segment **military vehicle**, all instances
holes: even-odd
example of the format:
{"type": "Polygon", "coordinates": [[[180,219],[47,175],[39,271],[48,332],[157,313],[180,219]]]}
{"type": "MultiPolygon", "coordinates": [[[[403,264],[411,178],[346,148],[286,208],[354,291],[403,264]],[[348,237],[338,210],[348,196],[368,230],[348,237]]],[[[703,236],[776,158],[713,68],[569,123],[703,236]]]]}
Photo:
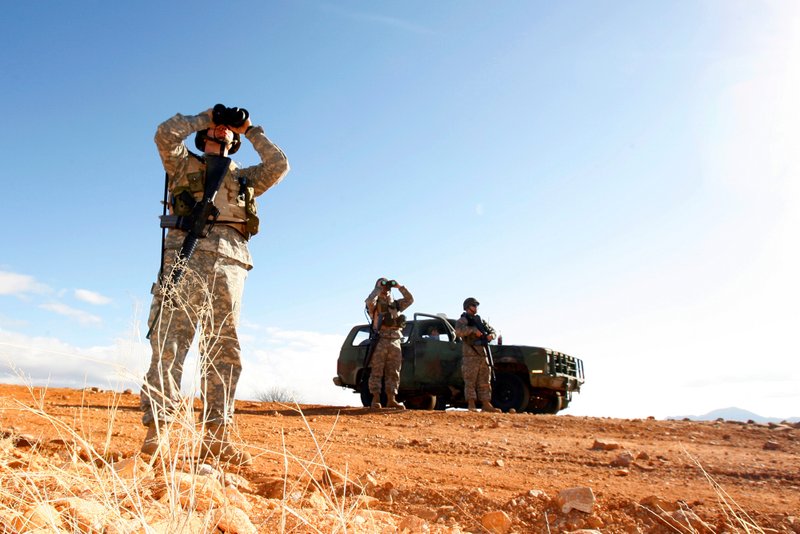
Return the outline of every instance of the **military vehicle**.
{"type": "MultiPolygon", "coordinates": [[[[455,334],[455,320],[442,314],[415,313],[413,321],[408,321],[403,329],[401,343],[403,360],[398,397],[409,409],[428,409],[464,408],[467,404],[463,394],[464,384],[461,370],[462,342],[455,334]]],[[[583,360],[545,348],[516,345],[490,345],[494,364],[492,404],[506,412],[510,411],[554,414],[568,407],[574,392],[579,392],[584,380],[583,360]]],[[[370,325],[364,324],[353,327],[343,343],[337,363],[337,376],[332,379],[335,385],[353,390],[360,395],[363,406],[370,406],[372,397],[367,386],[370,368],[363,366],[370,343],[370,325]]]]}

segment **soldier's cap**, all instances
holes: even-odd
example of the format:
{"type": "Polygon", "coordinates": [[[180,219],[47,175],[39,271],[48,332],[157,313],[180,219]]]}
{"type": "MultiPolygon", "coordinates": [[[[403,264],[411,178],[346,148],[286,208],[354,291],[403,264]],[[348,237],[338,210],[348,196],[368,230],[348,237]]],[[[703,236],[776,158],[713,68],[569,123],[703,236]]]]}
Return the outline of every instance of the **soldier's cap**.
{"type": "Polygon", "coordinates": [[[480,305],[479,301],[473,297],[468,297],[463,303],[463,308],[465,311],[468,307],[473,305],[478,306],[480,305]]]}

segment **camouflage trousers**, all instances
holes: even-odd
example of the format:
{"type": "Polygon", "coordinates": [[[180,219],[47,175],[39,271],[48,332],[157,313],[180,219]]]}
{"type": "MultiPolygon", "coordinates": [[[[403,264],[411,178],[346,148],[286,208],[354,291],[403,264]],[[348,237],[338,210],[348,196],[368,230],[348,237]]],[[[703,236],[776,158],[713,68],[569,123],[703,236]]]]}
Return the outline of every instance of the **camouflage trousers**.
{"type": "MultiPolygon", "coordinates": [[[[473,400],[479,400],[482,402],[491,402],[491,376],[487,358],[485,352],[482,356],[479,354],[465,354],[462,360],[462,373],[465,386],[464,393],[466,401],[473,400]]],[[[483,347],[473,347],[478,351],[483,352],[483,347]]]]}
{"type": "Polygon", "coordinates": [[[369,391],[373,394],[381,392],[381,382],[384,381],[385,391],[387,393],[397,394],[400,380],[400,372],[402,364],[402,352],[399,338],[393,338],[381,335],[379,339],[372,355],[370,362],[371,370],[368,383],[369,391]]]}
{"type": "MultiPolygon", "coordinates": [[[[196,250],[176,288],[169,283],[161,287],[155,286],[148,324],[152,326],[150,341],[152,352],[151,362],[141,389],[142,422],[147,425],[156,420],[169,423],[174,417],[181,401],[180,391],[185,359],[199,326],[200,333],[199,344],[200,357],[201,393],[203,404],[203,421],[218,424],[228,424],[233,420],[235,390],[241,373],[241,351],[236,328],[247,270],[243,264],[230,258],[196,250]]],[[[171,254],[165,257],[164,279],[169,281],[175,259],[171,254]]]]}

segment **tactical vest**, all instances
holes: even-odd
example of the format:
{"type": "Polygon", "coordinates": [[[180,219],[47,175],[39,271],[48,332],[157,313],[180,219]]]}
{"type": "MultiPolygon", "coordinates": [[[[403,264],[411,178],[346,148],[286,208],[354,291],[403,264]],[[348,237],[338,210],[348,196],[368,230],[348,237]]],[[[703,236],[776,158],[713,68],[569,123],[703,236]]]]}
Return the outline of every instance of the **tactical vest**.
{"type": "MultiPolygon", "coordinates": [[[[259,229],[259,221],[253,186],[249,184],[247,177],[236,173],[237,167],[231,162],[230,171],[223,181],[214,203],[220,213],[216,224],[225,224],[232,227],[249,239],[253,235],[257,234],[259,229]]],[[[190,215],[195,204],[203,199],[206,174],[206,165],[204,160],[192,153],[188,160],[185,176],[178,175],[170,184],[172,188],[170,194],[169,209],[171,215],[184,216],[190,215]]]]}
{"type": "Polygon", "coordinates": [[[390,303],[384,300],[380,299],[378,301],[376,310],[380,317],[379,322],[381,328],[385,327],[392,328],[402,328],[405,326],[406,320],[405,316],[401,314],[397,315],[397,307],[394,302],[390,303]]]}

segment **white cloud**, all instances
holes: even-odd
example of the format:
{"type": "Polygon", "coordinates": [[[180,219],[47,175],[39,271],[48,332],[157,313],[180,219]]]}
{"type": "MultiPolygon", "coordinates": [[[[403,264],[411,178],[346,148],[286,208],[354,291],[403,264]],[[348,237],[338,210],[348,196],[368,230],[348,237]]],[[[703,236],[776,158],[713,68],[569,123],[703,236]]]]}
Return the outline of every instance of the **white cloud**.
{"type": "Polygon", "coordinates": [[[97,305],[103,305],[111,303],[111,299],[98,293],[89,290],[81,289],[76,289],[74,292],[76,299],[92,304],[97,305]]]}
{"type": "MultiPolygon", "coordinates": [[[[798,368],[783,361],[784,374],[778,376],[763,369],[748,379],[736,364],[742,360],[730,349],[743,340],[735,339],[726,347],[701,347],[706,359],[676,340],[669,345],[671,324],[664,320],[654,331],[643,328],[649,341],[615,330],[605,323],[592,332],[572,332],[569,336],[586,365],[587,383],[566,413],[591,416],[636,417],[702,414],[721,407],[736,406],[769,417],[800,416],[800,396],[796,391],[798,368]]],[[[247,327],[242,334],[243,371],[236,394],[237,399],[253,399],[275,387],[294,393],[300,403],[339,406],[361,406],[359,395],[334,385],[332,379],[336,373],[336,361],[344,336],[307,331],[247,327]]],[[[73,387],[96,386],[118,390],[129,388],[137,390],[150,361],[150,346],[140,341],[117,339],[103,346],[77,347],[53,338],[33,337],[0,329],[0,365],[0,382],[73,387]]],[[[187,395],[195,395],[199,388],[199,366],[196,343],[187,357],[182,388],[187,395]]],[[[765,347],[763,351],[749,351],[752,358],[764,358],[775,347],[765,347]]]]}
{"type": "Polygon", "coordinates": [[[73,308],[62,303],[52,302],[40,305],[40,308],[68,317],[76,320],[82,324],[100,324],[102,321],[101,317],[73,308]]]}
{"type": "MultiPolygon", "coordinates": [[[[0,329],[0,382],[78,388],[94,386],[118,390],[129,388],[137,390],[150,362],[151,350],[147,342],[129,340],[117,339],[107,345],[86,347],[74,346],[55,338],[35,337],[0,329]]],[[[300,403],[345,406],[360,406],[359,396],[334,385],[332,379],[336,372],[336,360],[344,336],[322,334],[317,332],[269,328],[247,329],[242,334],[243,371],[237,390],[237,399],[256,399],[259,393],[266,392],[274,386],[295,393],[300,403]]],[[[185,363],[182,389],[186,395],[195,395],[199,389],[199,369],[196,342],[191,349],[185,363]]]]}
{"type": "Polygon", "coordinates": [[[143,373],[142,368],[149,360],[149,351],[141,344],[128,341],[117,340],[106,346],[78,347],[50,337],[34,337],[0,329],[0,381],[8,383],[80,388],[88,386],[96,386],[118,390],[137,387],[143,373]]]}
{"type": "Polygon", "coordinates": [[[334,335],[302,330],[283,330],[272,327],[249,334],[242,342],[243,352],[246,358],[237,396],[241,398],[256,398],[257,394],[277,386],[294,392],[301,403],[340,405],[360,405],[360,398],[349,390],[345,390],[334,385],[332,380],[336,373],[336,361],[345,335],[334,335]]]}
{"type": "Polygon", "coordinates": [[[41,293],[46,292],[48,288],[43,284],[37,282],[34,277],[6,271],[0,271],[0,295],[24,295],[30,293],[41,293]]]}

